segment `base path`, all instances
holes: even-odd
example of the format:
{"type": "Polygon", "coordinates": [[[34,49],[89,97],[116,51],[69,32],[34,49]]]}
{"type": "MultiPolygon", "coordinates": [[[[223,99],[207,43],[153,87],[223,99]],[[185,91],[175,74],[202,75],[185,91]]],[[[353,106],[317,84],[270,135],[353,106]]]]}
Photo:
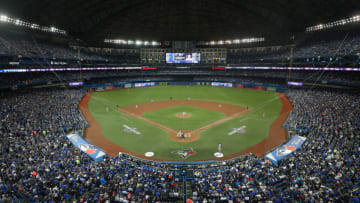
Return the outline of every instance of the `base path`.
{"type": "Polygon", "coordinates": [[[251,111],[242,107],[235,105],[216,102],[196,100],[171,100],[167,101],[150,102],[128,106],[123,108],[120,108],[117,110],[128,115],[136,118],[143,121],[160,128],[168,132],[169,138],[175,141],[180,142],[192,142],[197,140],[200,136],[200,132],[225,122],[236,117],[238,117],[251,111]],[[141,116],[144,114],[144,113],[174,106],[178,106],[181,105],[185,105],[192,106],[205,109],[224,113],[227,117],[223,119],[219,120],[197,129],[191,131],[184,129],[184,130],[189,136],[184,139],[178,136],[178,132],[165,126],[152,121],[141,116]]]}
{"type": "MultiPolygon", "coordinates": [[[[259,143],[252,146],[247,149],[237,153],[225,156],[221,158],[214,158],[210,160],[227,160],[242,155],[252,153],[259,157],[263,156],[269,151],[275,147],[288,140],[288,135],[286,129],[282,128],[283,123],[285,122],[289,114],[293,108],[291,103],[285,95],[286,94],[277,94],[282,103],[282,109],[280,114],[276,120],[271,125],[269,131],[269,136],[259,143]]],[[[91,98],[91,94],[87,93],[80,102],[78,107],[87,121],[90,127],[86,128],[84,134],[85,138],[102,149],[106,151],[109,156],[117,156],[119,152],[125,153],[145,159],[157,161],[162,161],[167,159],[162,159],[144,156],[144,155],[132,152],[110,141],[102,135],[101,127],[100,125],[91,114],[88,108],[88,102],[91,98]]],[[[209,102],[212,103],[216,103],[212,107],[228,116],[224,119],[231,119],[231,116],[236,117],[244,113],[244,108],[234,105],[232,105],[242,109],[237,109],[236,112],[230,110],[222,110],[228,104],[222,104],[220,109],[217,102],[209,102]]],[[[122,109],[127,110],[134,110],[131,115],[141,117],[142,114],[148,111],[144,108],[143,104],[138,104],[138,108],[134,105],[122,109]]],[[[191,101],[181,101],[179,104],[172,104],[167,107],[178,105],[186,105],[186,103],[191,101]]],[[[203,130],[207,127],[205,126],[196,130],[203,130]]],[[[165,107],[158,106],[156,108],[160,109],[165,107]]],[[[167,129],[175,132],[174,136],[176,137],[176,132],[171,129],[167,129]]],[[[180,101],[170,101],[169,102],[176,103],[180,101]]],[[[197,106],[201,108],[205,106],[197,106]]],[[[190,133],[187,130],[186,133],[190,133]]],[[[194,134],[194,131],[190,132],[194,134]]],[[[220,122],[220,120],[215,122],[220,122]]]]}

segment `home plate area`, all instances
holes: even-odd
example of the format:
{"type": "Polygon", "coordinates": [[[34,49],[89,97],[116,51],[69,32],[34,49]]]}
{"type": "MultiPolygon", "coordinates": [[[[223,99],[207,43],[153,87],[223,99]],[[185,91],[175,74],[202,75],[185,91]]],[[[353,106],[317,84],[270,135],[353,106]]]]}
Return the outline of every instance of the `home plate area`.
{"type": "Polygon", "coordinates": [[[191,130],[181,130],[177,133],[176,137],[179,138],[183,139],[190,138],[191,138],[191,130]]]}

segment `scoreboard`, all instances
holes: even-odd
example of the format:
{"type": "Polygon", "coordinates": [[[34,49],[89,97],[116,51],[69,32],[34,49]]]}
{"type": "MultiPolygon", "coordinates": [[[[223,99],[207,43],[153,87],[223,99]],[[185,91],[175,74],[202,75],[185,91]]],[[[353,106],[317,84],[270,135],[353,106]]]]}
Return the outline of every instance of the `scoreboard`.
{"type": "Polygon", "coordinates": [[[175,63],[175,64],[184,63],[196,63],[194,64],[200,63],[200,53],[194,52],[196,53],[166,53],[166,63],[170,64],[175,63]]]}

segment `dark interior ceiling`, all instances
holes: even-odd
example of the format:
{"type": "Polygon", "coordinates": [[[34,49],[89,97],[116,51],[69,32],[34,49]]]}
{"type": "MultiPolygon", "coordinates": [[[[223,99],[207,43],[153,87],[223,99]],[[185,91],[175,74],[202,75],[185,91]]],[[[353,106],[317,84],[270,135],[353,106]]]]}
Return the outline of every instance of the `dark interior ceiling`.
{"type": "Polygon", "coordinates": [[[0,5],[0,13],[5,15],[41,25],[52,26],[65,30],[72,36],[87,41],[100,41],[106,38],[115,39],[166,40],[207,40],[234,39],[248,37],[274,37],[289,36],[295,33],[303,32],[306,27],[360,14],[360,0],[319,0],[315,1],[305,0],[56,0],[52,1],[36,0],[1,0],[0,5]]]}

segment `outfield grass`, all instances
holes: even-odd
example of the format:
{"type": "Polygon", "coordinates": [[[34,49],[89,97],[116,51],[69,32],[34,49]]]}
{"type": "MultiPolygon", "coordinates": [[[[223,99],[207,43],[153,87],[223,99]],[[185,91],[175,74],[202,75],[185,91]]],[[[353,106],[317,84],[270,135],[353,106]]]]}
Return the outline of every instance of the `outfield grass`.
{"type": "MultiPolygon", "coordinates": [[[[275,92],[268,92],[234,88],[199,86],[159,86],[155,87],[124,89],[94,93],[89,102],[89,110],[97,121],[101,124],[103,136],[127,149],[140,154],[150,151],[155,152],[155,157],[172,160],[183,160],[180,156],[170,153],[176,150],[192,148],[198,153],[190,157],[186,160],[198,160],[213,159],[213,153],[217,151],[217,145],[221,142],[224,155],[230,155],[241,151],[258,143],[267,137],[271,123],[276,119],[280,112],[282,105],[275,92]],[[152,100],[158,101],[163,100],[169,100],[170,96],[175,100],[185,100],[189,97],[193,100],[202,100],[227,103],[249,108],[251,112],[244,115],[208,129],[200,134],[200,138],[194,142],[186,143],[182,143],[176,142],[168,138],[167,132],[163,130],[137,119],[128,116],[117,111],[117,105],[120,107],[148,102],[152,100]],[[238,128],[246,124],[246,133],[229,136],[228,134],[234,128],[238,128]],[[137,128],[141,135],[123,132],[123,125],[137,128]],[[110,107],[110,111],[106,112],[106,107],[110,107]]],[[[165,111],[164,119],[167,120],[166,116],[177,112],[178,109],[167,108],[157,111],[165,111]]],[[[151,120],[158,119],[158,123],[163,122],[161,118],[154,116],[151,120]]],[[[210,118],[204,114],[203,120],[210,118]]],[[[195,118],[200,122],[201,118],[195,118]]],[[[197,123],[197,120],[191,123],[197,123]]]]}
{"type": "Polygon", "coordinates": [[[174,130],[194,130],[201,127],[226,117],[226,115],[220,112],[213,111],[190,106],[182,105],[178,105],[180,106],[175,106],[145,113],[142,115],[143,117],[168,127],[174,130]],[[185,112],[192,115],[190,118],[179,118],[175,116],[180,113],[185,112]]]}

